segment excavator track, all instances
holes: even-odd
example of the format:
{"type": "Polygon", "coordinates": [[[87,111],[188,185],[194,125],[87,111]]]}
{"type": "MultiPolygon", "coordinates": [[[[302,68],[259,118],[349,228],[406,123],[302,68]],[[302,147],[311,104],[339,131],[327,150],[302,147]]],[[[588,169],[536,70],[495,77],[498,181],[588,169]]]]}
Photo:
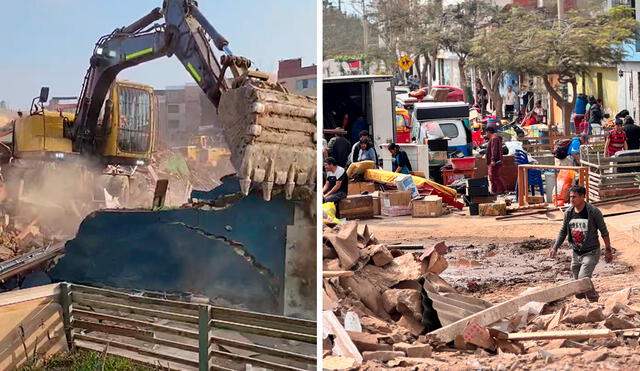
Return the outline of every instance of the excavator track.
{"type": "Polygon", "coordinates": [[[290,199],[296,187],[313,187],[316,176],[316,99],[287,93],[280,85],[264,81],[246,80],[237,87],[227,90],[222,94],[219,106],[219,116],[223,125],[225,138],[231,152],[231,162],[237,171],[242,191],[245,195],[249,193],[252,185],[261,185],[264,199],[270,200],[274,186],[284,188],[286,198],[290,199]]]}

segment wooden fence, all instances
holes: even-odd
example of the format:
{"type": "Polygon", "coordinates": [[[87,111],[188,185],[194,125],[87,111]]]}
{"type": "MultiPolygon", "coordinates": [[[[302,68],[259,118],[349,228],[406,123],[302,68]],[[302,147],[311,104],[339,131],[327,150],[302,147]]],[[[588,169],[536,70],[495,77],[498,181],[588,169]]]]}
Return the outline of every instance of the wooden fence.
{"type": "MultiPolygon", "coordinates": [[[[571,139],[575,137],[575,135],[569,136],[560,135],[553,132],[550,132],[548,137],[533,136],[529,136],[521,138],[511,138],[523,142],[523,149],[530,154],[551,153],[556,142],[565,139],[571,139]]],[[[605,139],[605,135],[593,135],[589,137],[590,143],[595,146],[603,146],[605,139]]]]}
{"type": "Polygon", "coordinates": [[[117,291],[65,283],[61,283],[61,301],[66,334],[70,347],[106,352],[165,369],[210,370],[245,370],[248,365],[276,370],[308,370],[316,368],[316,322],[305,320],[196,303],[175,301],[140,296],[117,291]]]}
{"type": "Polygon", "coordinates": [[[640,156],[611,157],[605,156],[601,150],[590,145],[581,147],[581,165],[589,168],[590,199],[594,201],[605,200],[618,197],[630,195],[640,194],[640,183],[637,179],[640,174],[640,156]]]}

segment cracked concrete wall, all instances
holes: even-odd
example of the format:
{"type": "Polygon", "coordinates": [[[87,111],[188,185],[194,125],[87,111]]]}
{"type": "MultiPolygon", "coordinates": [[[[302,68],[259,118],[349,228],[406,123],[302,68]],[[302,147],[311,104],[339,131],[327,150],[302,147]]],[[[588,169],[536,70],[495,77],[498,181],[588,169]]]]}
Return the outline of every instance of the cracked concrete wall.
{"type": "MultiPolygon", "coordinates": [[[[188,292],[207,296],[215,302],[251,310],[308,317],[307,308],[315,308],[315,281],[312,296],[301,298],[298,302],[308,301],[295,310],[286,310],[285,290],[287,231],[294,223],[295,202],[285,200],[282,194],[275,195],[270,202],[263,201],[261,193],[251,194],[244,198],[228,196],[239,190],[237,178],[227,178],[221,186],[210,192],[194,192],[192,197],[202,199],[230,199],[229,203],[218,209],[206,206],[157,211],[141,210],[105,210],[94,213],[83,221],[75,238],[67,243],[66,254],[49,273],[54,281],[67,281],[106,287],[179,293],[188,292]]],[[[297,240],[305,241],[304,232],[297,240]]],[[[315,261],[315,241],[312,255],[315,261]]],[[[305,227],[309,236],[307,220],[305,227]]]]}

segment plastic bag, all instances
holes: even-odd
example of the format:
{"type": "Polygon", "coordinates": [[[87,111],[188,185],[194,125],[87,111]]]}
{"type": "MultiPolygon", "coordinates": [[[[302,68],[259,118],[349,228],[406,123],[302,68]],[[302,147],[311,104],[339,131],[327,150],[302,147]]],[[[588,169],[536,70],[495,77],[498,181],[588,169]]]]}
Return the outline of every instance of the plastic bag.
{"type": "Polygon", "coordinates": [[[322,204],[323,212],[323,218],[324,222],[331,223],[340,223],[340,221],[336,216],[337,211],[335,203],[331,202],[327,202],[322,204]]]}

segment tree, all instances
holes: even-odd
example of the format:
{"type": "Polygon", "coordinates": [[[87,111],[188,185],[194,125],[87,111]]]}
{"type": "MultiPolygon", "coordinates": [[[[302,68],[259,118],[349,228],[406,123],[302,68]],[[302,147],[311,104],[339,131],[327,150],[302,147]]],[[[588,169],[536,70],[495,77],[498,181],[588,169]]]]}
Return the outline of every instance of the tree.
{"type": "Polygon", "coordinates": [[[382,44],[370,52],[384,61],[387,66],[393,66],[397,70],[396,62],[401,56],[403,45],[410,36],[411,32],[411,28],[408,22],[411,14],[412,5],[418,1],[414,0],[405,1],[401,0],[388,0],[386,1],[377,1],[372,4],[370,11],[368,15],[378,33],[382,44]]]}
{"type": "Polygon", "coordinates": [[[364,55],[363,41],[364,39],[362,24],[362,20],[356,15],[349,15],[336,8],[332,3],[327,1],[323,9],[323,58],[326,59],[338,56],[351,55],[364,55]]]}
{"type": "Polygon", "coordinates": [[[407,36],[403,45],[407,50],[411,50],[416,56],[416,62],[420,75],[420,85],[432,86],[435,75],[435,67],[438,51],[443,47],[441,40],[442,38],[441,33],[444,26],[443,9],[443,0],[429,0],[425,2],[415,1],[412,5],[411,11],[406,20],[410,31],[407,36]],[[427,63],[421,67],[419,63],[420,56],[424,56],[427,63]]]}
{"type": "Polygon", "coordinates": [[[467,62],[473,46],[473,40],[488,21],[498,14],[498,8],[483,0],[469,0],[458,4],[447,7],[444,11],[442,17],[442,26],[439,30],[439,44],[451,52],[456,54],[458,58],[458,66],[461,82],[460,87],[463,91],[465,103],[469,101],[467,79],[466,73],[467,67],[467,62]]]}
{"type": "Polygon", "coordinates": [[[633,16],[633,9],[619,6],[606,11],[599,9],[587,11],[567,13],[563,19],[557,19],[554,14],[544,10],[526,10],[516,7],[495,18],[487,28],[484,35],[476,40],[474,51],[485,67],[495,65],[507,70],[524,72],[541,77],[548,92],[562,109],[565,136],[570,134],[570,117],[574,107],[577,94],[577,76],[589,73],[590,67],[601,65],[618,65],[625,56],[624,46],[637,38],[638,24],[633,16]],[[559,83],[571,85],[571,98],[563,96],[551,82],[556,76],[559,83]],[[488,45],[509,45],[509,53],[500,53],[488,45]],[[483,46],[481,42],[488,43],[483,46]]]}

